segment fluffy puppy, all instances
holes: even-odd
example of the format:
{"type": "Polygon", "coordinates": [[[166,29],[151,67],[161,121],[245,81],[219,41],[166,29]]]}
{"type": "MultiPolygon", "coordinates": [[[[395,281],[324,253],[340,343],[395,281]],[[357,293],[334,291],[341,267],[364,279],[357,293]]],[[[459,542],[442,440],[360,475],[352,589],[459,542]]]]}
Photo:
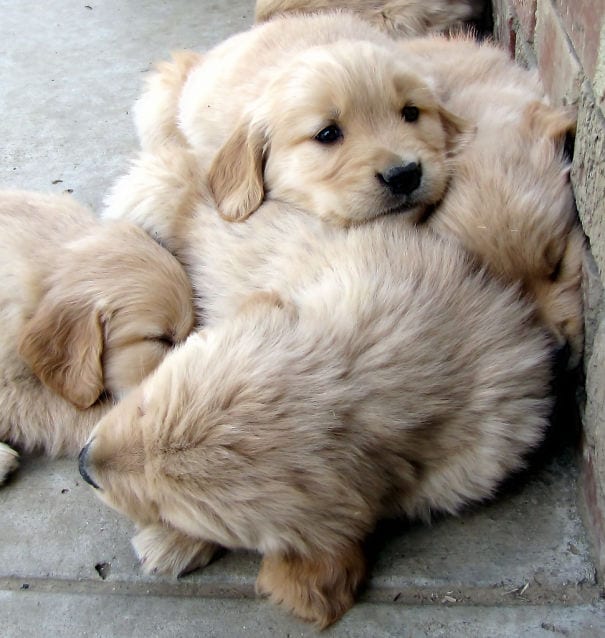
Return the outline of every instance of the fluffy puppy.
{"type": "Polygon", "coordinates": [[[424,35],[433,32],[449,31],[481,15],[484,3],[479,0],[325,0],[257,0],[255,10],[255,18],[257,22],[262,22],[287,13],[309,13],[342,9],[353,11],[377,27],[393,36],[404,37],[424,35]]]}
{"type": "MultiPolygon", "coordinates": [[[[196,60],[194,56],[177,57],[172,65],[163,65],[151,80],[136,108],[136,119],[143,149],[154,152],[162,144],[186,141],[194,151],[202,169],[209,171],[209,184],[221,214],[229,220],[243,220],[258,208],[265,197],[294,204],[330,221],[342,224],[358,223],[382,214],[409,210],[420,212],[439,200],[448,186],[450,157],[466,129],[464,122],[443,108],[430,87],[410,62],[394,55],[395,43],[361,20],[346,14],[321,15],[278,19],[231,38],[196,60]]],[[[126,178],[109,199],[111,212],[129,188],[126,178]]]]}
{"type": "MultiPolygon", "coordinates": [[[[158,369],[98,424],[80,455],[81,473],[106,503],[133,518],[141,530],[133,541],[146,570],[181,572],[207,563],[216,546],[257,550],[264,555],[256,589],[301,617],[324,627],[338,619],[353,603],[355,593],[366,572],[362,544],[380,517],[398,515],[427,518],[432,511],[457,512],[465,503],[489,497],[500,481],[523,464],[523,455],[540,440],[549,414],[550,343],[533,320],[533,308],[519,298],[518,292],[477,271],[460,248],[383,219],[367,226],[324,235],[321,231],[300,251],[311,265],[289,296],[268,292],[240,298],[240,311],[191,337],[165,359],[158,369]]],[[[294,210],[284,232],[301,216],[294,210]]],[[[261,209],[249,222],[264,217],[261,209]]],[[[247,226],[227,224],[227,230],[247,226]]]]}
{"type": "MultiPolygon", "coordinates": [[[[450,184],[434,214],[428,218],[428,227],[458,239],[498,276],[510,281],[521,282],[527,294],[538,303],[543,321],[561,345],[570,345],[570,368],[580,361],[583,344],[581,269],[584,250],[583,235],[577,223],[570,185],[568,181],[569,163],[563,152],[562,139],[566,131],[573,132],[573,122],[567,114],[548,105],[537,72],[518,67],[501,48],[487,43],[479,44],[469,38],[424,37],[399,42],[399,59],[411,59],[430,77],[440,102],[451,112],[462,114],[476,129],[449,161],[450,184]],[[502,143],[502,130],[506,130],[507,144],[502,143]]],[[[187,161],[175,141],[182,145],[182,138],[169,132],[179,130],[177,104],[180,99],[180,88],[197,62],[185,56],[163,66],[159,74],[153,77],[141,101],[150,130],[154,119],[162,133],[156,139],[143,132],[141,136],[146,153],[140,156],[130,172],[117,183],[109,200],[108,216],[130,218],[169,245],[173,242],[177,220],[185,218],[195,194],[182,177],[198,181],[201,168],[197,166],[195,153],[187,161]],[[162,105],[162,117],[152,116],[152,105],[172,104],[172,117],[162,105]],[[176,211],[172,199],[182,203],[176,211]]],[[[299,169],[286,159],[279,167],[286,179],[297,181],[299,169]]],[[[305,196],[324,206],[328,200],[316,197],[316,189],[309,189],[305,196]]],[[[347,173],[343,171],[340,188],[347,199],[347,173]]],[[[350,22],[351,18],[344,15],[325,18],[331,20],[350,22]]],[[[253,188],[249,192],[250,202],[261,197],[253,188]]],[[[252,183],[241,180],[238,185],[246,191],[252,183]]],[[[223,95],[220,103],[227,103],[228,95],[223,95]]]]}
{"type": "MultiPolygon", "coordinates": [[[[79,450],[99,417],[107,411],[110,402],[100,399],[106,394],[119,398],[156,367],[170,348],[188,335],[195,323],[191,287],[183,269],[174,258],[134,225],[124,222],[103,225],[87,210],[68,197],[5,191],[0,193],[0,274],[3,283],[0,293],[0,354],[2,358],[0,392],[0,440],[26,450],[40,447],[50,454],[74,454],[79,450]]],[[[17,453],[5,444],[0,445],[0,484],[17,463],[17,453]]]]}
{"type": "Polygon", "coordinates": [[[439,96],[452,111],[464,114],[476,127],[475,134],[453,159],[453,176],[447,193],[427,224],[438,233],[455,238],[489,267],[492,273],[508,282],[521,282],[525,293],[537,303],[542,320],[561,346],[569,345],[571,368],[579,362],[583,346],[583,313],[581,288],[584,237],[577,221],[569,176],[570,162],[564,151],[566,135],[575,132],[575,122],[566,111],[548,105],[536,72],[529,72],[514,64],[503,50],[488,44],[479,44],[467,38],[449,39],[434,37],[401,42],[402,55],[411,54],[429,61],[439,96]]]}

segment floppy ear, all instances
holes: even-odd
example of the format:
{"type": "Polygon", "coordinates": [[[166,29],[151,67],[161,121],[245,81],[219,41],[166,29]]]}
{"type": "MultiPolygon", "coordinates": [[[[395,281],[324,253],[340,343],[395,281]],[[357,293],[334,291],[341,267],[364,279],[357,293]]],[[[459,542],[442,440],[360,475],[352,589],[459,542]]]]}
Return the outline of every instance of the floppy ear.
{"type": "Polygon", "coordinates": [[[209,185],[222,217],[229,221],[243,221],[260,206],[264,197],[263,160],[265,136],[259,125],[253,124],[246,118],[237,128],[215,157],[209,170],[209,185]]]}
{"type": "Polygon", "coordinates": [[[556,108],[539,101],[532,101],[526,108],[523,115],[523,123],[527,132],[535,137],[544,137],[557,142],[564,140],[566,135],[571,134],[575,134],[576,125],[575,120],[568,111],[556,108]]]}
{"type": "Polygon", "coordinates": [[[446,146],[449,153],[454,154],[474,135],[476,128],[471,123],[440,105],[439,108],[439,115],[447,137],[447,141],[446,146]]]}
{"type": "Polygon", "coordinates": [[[52,299],[47,295],[42,301],[33,316],[25,325],[21,331],[18,346],[19,354],[29,365],[41,381],[55,392],[81,409],[89,408],[99,397],[103,389],[103,379],[102,356],[104,340],[100,313],[88,304],[78,304],[74,300],[52,299]]]}

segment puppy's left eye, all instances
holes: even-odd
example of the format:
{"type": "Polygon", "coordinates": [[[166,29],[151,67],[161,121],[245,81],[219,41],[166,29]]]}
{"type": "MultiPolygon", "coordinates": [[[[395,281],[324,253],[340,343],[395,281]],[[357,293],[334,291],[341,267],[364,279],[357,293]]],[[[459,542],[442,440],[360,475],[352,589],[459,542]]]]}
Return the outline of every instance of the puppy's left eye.
{"type": "Polygon", "coordinates": [[[158,342],[163,346],[172,348],[175,344],[173,336],[165,333],[164,335],[160,335],[149,337],[149,341],[150,340],[158,342]]]}
{"type": "Polygon", "coordinates": [[[323,144],[333,144],[344,136],[341,130],[337,125],[333,124],[323,129],[315,136],[315,140],[323,144]]]}
{"type": "Polygon", "coordinates": [[[411,105],[407,105],[403,107],[402,112],[403,119],[407,122],[414,122],[418,120],[420,113],[418,107],[411,105]]]}
{"type": "Polygon", "coordinates": [[[557,262],[549,275],[549,279],[554,282],[555,281],[560,277],[563,265],[563,257],[561,257],[561,259],[557,262]]]}

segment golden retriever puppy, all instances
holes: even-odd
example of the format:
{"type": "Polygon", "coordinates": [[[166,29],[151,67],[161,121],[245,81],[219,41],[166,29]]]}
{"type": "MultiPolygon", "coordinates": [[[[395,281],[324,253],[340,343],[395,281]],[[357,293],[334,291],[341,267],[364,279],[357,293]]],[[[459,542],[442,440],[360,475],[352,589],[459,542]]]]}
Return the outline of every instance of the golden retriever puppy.
{"type": "MultiPolygon", "coordinates": [[[[342,224],[355,224],[386,213],[410,211],[422,212],[443,197],[449,177],[450,157],[467,128],[461,119],[445,110],[413,63],[398,55],[395,43],[370,25],[350,14],[330,14],[279,19],[234,36],[199,58],[180,55],[171,66],[164,64],[150,81],[135,111],[142,149],[153,152],[165,143],[186,142],[195,152],[202,170],[208,170],[210,186],[221,214],[229,220],[243,220],[256,210],[265,197],[299,206],[327,220],[342,224]]],[[[111,210],[129,188],[127,178],[110,199],[111,210]]]]}
{"type": "Polygon", "coordinates": [[[393,36],[404,37],[424,35],[433,32],[444,32],[463,25],[464,23],[480,16],[484,3],[479,0],[272,0],[257,0],[255,10],[255,18],[257,22],[264,22],[277,16],[289,13],[309,13],[341,9],[355,12],[377,27],[393,36]]]}
{"type": "Polygon", "coordinates": [[[564,152],[565,135],[574,132],[575,122],[566,111],[548,105],[536,72],[529,72],[513,63],[504,51],[492,45],[477,43],[465,37],[450,39],[435,37],[401,42],[402,55],[412,54],[431,62],[437,92],[448,108],[462,114],[476,126],[475,134],[453,159],[453,176],[447,193],[427,224],[437,232],[457,239],[490,268],[491,272],[509,282],[518,281],[531,299],[536,301],[542,320],[561,345],[569,345],[571,368],[579,362],[583,346],[583,312],[581,286],[584,237],[577,221],[569,175],[570,163],[564,152]]]}
{"type": "MultiPolygon", "coordinates": [[[[167,357],[155,372],[100,421],[80,455],[80,471],[103,501],[133,518],[140,530],[133,541],[145,569],[179,573],[207,563],[217,546],[253,549],[264,555],[256,589],[301,617],[325,628],[349,608],[366,571],[362,545],[380,517],[398,515],[426,518],[434,511],[455,513],[468,502],[488,498],[503,478],[523,465],[523,455],[540,441],[549,415],[550,342],[534,320],[534,309],[512,288],[506,288],[477,268],[458,246],[383,218],[369,225],[325,234],[320,231],[299,253],[307,253],[306,275],[284,295],[271,291],[240,298],[240,311],[194,335],[167,357]]],[[[283,209],[284,233],[301,217],[299,211],[283,209]]],[[[229,230],[247,226],[217,220],[229,230]]],[[[262,219],[266,204],[249,221],[262,219]]]]}
{"type": "Polygon", "coordinates": [[[101,415],[107,411],[110,402],[101,399],[107,394],[117,398],[141,381],[162,359],[171,346],[185,339],[195,324],[191,286],[180,264],[138,227],[125,222],[103,224],[68,196],[57,196],[5,190],[0,195],[0,352],[2,359],[0,393],[0,451],[0,484],[17,462],[17,454],[7,444],[27,450],[41,448],[51,455],[77,453],[101,415]]]}
{"type": "MultiPolygon", "coordinates": [[[[562,140],[566,131],[573,131],[573,122],[566,113],[548,106],[537,72],[521,68],[499,47],[486,43],[480,44],[465,36],[449,39],[435,36],[398,41],[400,59],[411,59],[422,69],[449,112],[463,114],[475,130],[448,160],[449,185],[434,215],[428,217],[428,225],[438,232],[456,237],[499,277],[522,283],[527,294],[538,303],[543,321],[562,346],[570,345],[570,367],[575,367],[581,358],[583,339],[582,302],[580,285],[584,238],[576,220],[562,140]]],[[[203,172],[194,155],[183,162],[182,135],[169,134],[171,127],[178,132],[180,90],[192,71],[198,68],[196,59],[187,55],[166,65],[153,77],[140,103],[148,114],[150,131],[154,120],[161,135],[148,146],[143,141],[151,135],[142,134],[144,152],[130,172],[117,183],[109,200],[108,216],[130,218],[169,245],[175,236],[176,219],[184,219],[196,195],[181,176],[196,181],[203,172]],[[153,103],[162,105],[161,113],[151,117],[153,103]],[[173,210],[172,199],[182,202],[179,211],[173,210]],[[171,95],[162,97],[161,87],[171,95]],[[156,194],[150,184],[159,184],[156,194]]],[[[285,159],[278,168],[286,181],[298,179],[298,166],[285,159]]],[[[253,182],[242,180],[238,186],[246,191],[247,202],[261,198],[253,182]]],[[[329,204],[326,199],[315,197],[320,189],[309,188],[306,196],[320,206],[329,204]]],[[[341,174],[340,189],[345,193],[347,169],[341,174]]],[[[325,18],[335,22],[351,20],[342,15],[325,18]]],[[[376,209],[357,217],[366,219],[377,213],[376,209]]],[[[216,126],[220,126],[220,113],[216,111],[216,126]]],[[[275,28],[284,21],[274,21],[275,28]]],[[[220,103],[229,100],[225,94],[220,103]]]]}

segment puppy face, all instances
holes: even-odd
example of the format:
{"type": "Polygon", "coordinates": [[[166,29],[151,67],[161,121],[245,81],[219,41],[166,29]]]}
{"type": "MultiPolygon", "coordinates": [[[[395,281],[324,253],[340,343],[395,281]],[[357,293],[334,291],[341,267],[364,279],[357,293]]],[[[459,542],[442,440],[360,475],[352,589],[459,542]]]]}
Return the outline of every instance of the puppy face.
{"type": "MultiPolygon", "coordinates": [[[[110,506],[124,513],[140,525],[146,525],[163,520],[197,537],[203,535],[207,514],[199,502],[205,484],[211,485],[221,480],[221,476],[212,476],[213,470],[207,468],[221,443],[221,427],[214,433],[204,426],[205,411],[197,404],[204,405],[203,395],[199,403],[196,397],[203,393],[204,340],[201,333],[191,336],[184,346],[173,352],[153,374],[124,398],[97,424],[80,456],[80,471],[96,487],[98,496],[110,506]]],[[[222,474],[217,464],[213,469],[222,474]]],[[[224,468],[229,475],[229,463],[224,468]]],[[[208,538],[212,538],[212,532],[208,529],[208,538]]]]}
{"type": "Polygon", "coordinates": [[[439,201],[446,188],[450,171],[449,158],[466,127],[463,122],[440,105],[427,83],[385,49],[366,42],[341,42],[331,46],[311,49],[300,55],[279,75],[253,107],[216,157],[210,172],[210,184],[222,214],[229,219],[243,219],[259,205],[264,195],[302,207],[329,221],[345,224],[359,223],[383,214],[418,211],[439,201]]]}
{"type": "MultiPolygon", "coordinates": [[[[113,396],[120,397],[157,367],[168,351],[187,337],[194,325],[193,297],[190,285],[182,268],[168,252],[151,242],[151,246],[144,246],[149,238],[140,234],[140,257],[132,259],[138,249],[124,256],[123,263],[124,273],[112,294],[112,306],[104,314],[104,350],[102,360],[104,387],[113,396]]],[[[138,243],[133,240],[130,250],[138,243]]]]}
{"type": "Polygon", "coordinates": [[[37,376],[49,387],[80,408],[90,407],[104,391],[119,397],[139,382],[158,365],[170,348],[188,335],[195,323],[191,288],[183,269],[173,256],[158,245],[140,229],[126,223],[115,223],[95,230],[94,234],[71,245],[62,258],[60,268],[53,274],[47,291],[20,335],[19,351],[37,376]]]}

